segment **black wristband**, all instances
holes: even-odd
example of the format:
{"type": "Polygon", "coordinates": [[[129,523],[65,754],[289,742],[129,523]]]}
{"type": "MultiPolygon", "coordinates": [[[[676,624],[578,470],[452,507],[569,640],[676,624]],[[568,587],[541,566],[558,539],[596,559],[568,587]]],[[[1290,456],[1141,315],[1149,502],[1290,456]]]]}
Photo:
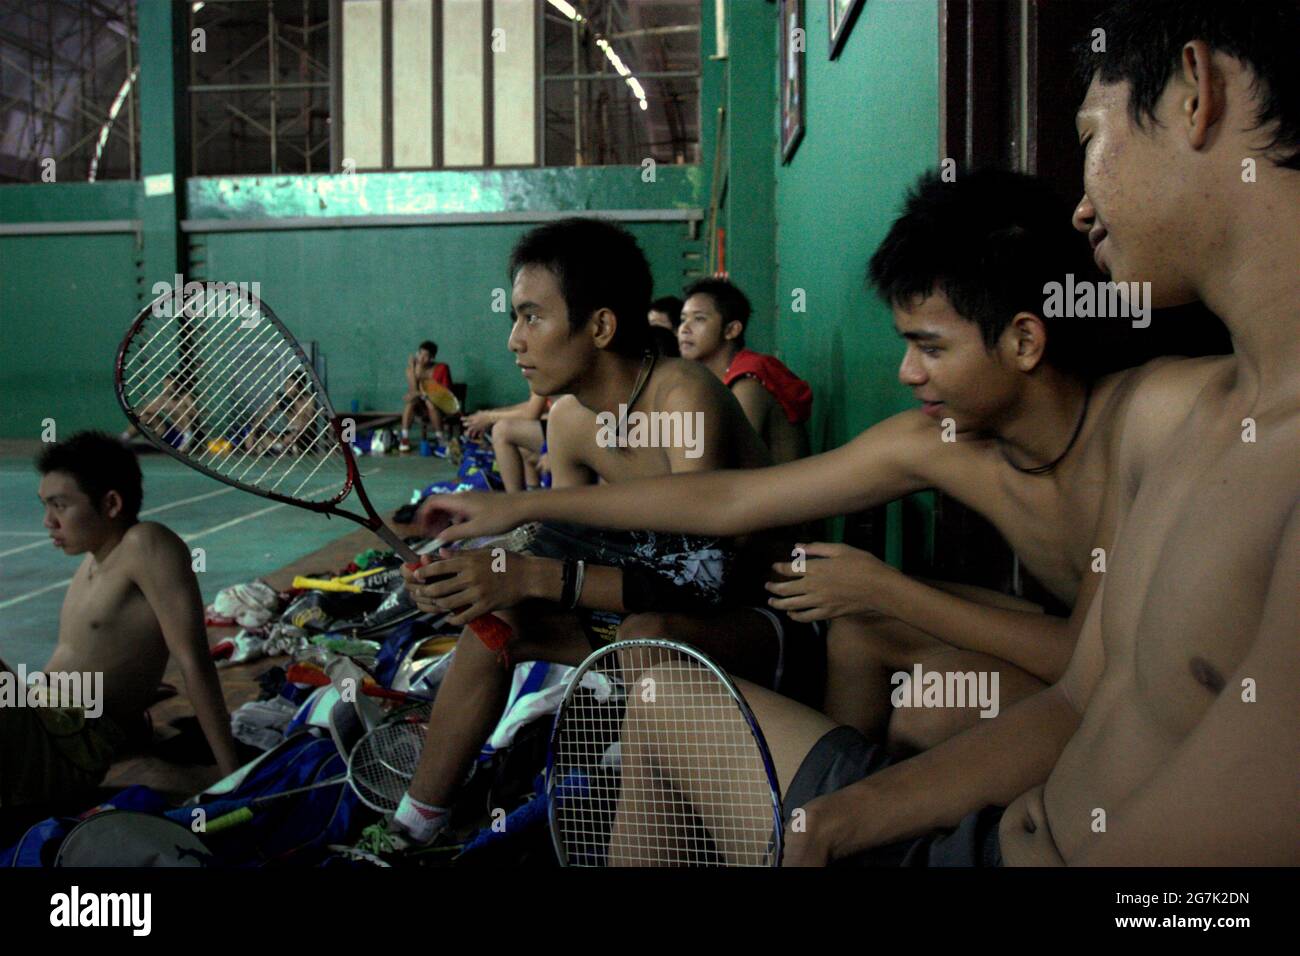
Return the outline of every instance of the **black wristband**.
{"type": "Polygon", "coordinates": [[[576,579],[576,562],[572,559],[565,558],[563,562],[562,589],[559,603],[562,608],[571,608],[574,603],[576,579]]]}

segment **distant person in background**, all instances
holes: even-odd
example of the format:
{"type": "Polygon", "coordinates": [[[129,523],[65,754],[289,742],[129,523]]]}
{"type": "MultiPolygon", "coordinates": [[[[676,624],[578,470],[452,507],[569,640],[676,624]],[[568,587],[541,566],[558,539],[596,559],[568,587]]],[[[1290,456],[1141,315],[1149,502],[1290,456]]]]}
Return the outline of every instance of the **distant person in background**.
{"type": "MultiPolygon", "coordinates": [[[[158,395],[143,406],[140,417],[147,426],[161,434],[164,439],[180,450],[185,451],[193,440],[197,415],[197,407],[189,391],[179,386],[173,375],[163,375],[161,383],[161,390],[158,395]]],[[[120,437],[122,441],[129,442],[141,433],[136,424],[130,424],[120,437]]]]}
{"type": "Polygon", "coordinates": [[[672,357],[680,356],[676,336],[676,329],[681,319],[682,300],[674,296],[665,296],[652,301],[648,314],[651,341],[656,345],[660,355],[672,357]]]}
{"type": "Polygon", "coordinates": [[[666,296],[654,300],[651,304],[648,315],[649,324],[653,327],[661,327],[675,333],[680,322],[683,303],[681,299],[675,296],[666,296]]]}
{"type": "Polygon", "coordinates": [[[445,447],[447,442],[446,424],[443,413],[438,409],[426,390],[427,383],[433,383],[449,390],[453,387],[449,365],[435,361],[439,346],[435,343],[427,340],[420,344],[418,351],[409,358],[405,371],[407,385],[401,423],[399,453],[410,453],[409,433],[412,422],[417,416],[421,418],[423,435],[428,438],[427,423],[433,426],[435,442],[438,447],[445,447]]]}
{"type": "Polygon", "coordinates": [[[693,283],[687,290],[677,334],[681,357],[705,364],[731,389],[754,428],[767,444],[776,464],[807,456],[809,448],[805,425],[812,408],[812,388],[775,357],[755,352],[745,347],[744,334],[752,309],[747,297],[730,281],[720,278],[705,278],[693,283]]]}

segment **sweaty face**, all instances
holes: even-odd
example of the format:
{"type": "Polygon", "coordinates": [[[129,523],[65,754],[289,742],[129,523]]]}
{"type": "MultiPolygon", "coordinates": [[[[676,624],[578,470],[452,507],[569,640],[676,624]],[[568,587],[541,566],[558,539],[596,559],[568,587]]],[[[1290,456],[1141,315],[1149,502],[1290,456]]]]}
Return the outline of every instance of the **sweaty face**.
{"type": "Polygon", "coordinates": [[[895,328],[906,342],[906,350],[899,371],[899,380],[910,388],[926,414],[937,420],[953,419],[959,432],[992,428],[1013,398],[1018,374],[1001,363],[998,350],[986,350],[978,325],[959,315],[940,291],[909,308],[894,307],[895,328]]]}
{"type": "Polygon", "coordinates": [[[590,366],[596,350],[589,333],[590,323],[577,331],[570,329],[567,306],[556,278],[549,270],[539,266],[525,266],[518,271],[513,284],[512,303],[514,318],[508,344],[524,377],[535,394],[546,396],[566,393],[573,390],[573,385],[590,366]]]}
{"type": "Polygon", "coordinates": [[[723,320],[711,295],[697,294],[687,299],[683,306],[681,323],[677,330],[678,343],[681,357],[695,361],[706,361],[725,345],[723,320]]]}
{"type": "Polygon", "coordinates": [[[1075,120],[1084,152],[1084,195],[1073,215],[1075,228],[1088,235],[1098,266],[1116,282],[1152,282],[1152,305],[1162,307],[1188,303],[1196,297],[1183,265],[1195,252],[1187,237],[1196,213],[1195,204],[1186,194],[1185,178],[1179,171],[1191,148],[1179,133],[1178,104],[1183,93],[1172,78],[1156,109],[1160,124],[1137,128],[1128,113],[1129,83],[1102,84],[1095,77],[1075,120]]]}
{"type": "Polygon", "coordinates": [[[69,555],[81,554],[98,546],[110,529],[110,520],[98,511],[72,475],[56,471],[42,476],[38,493],[45,510],[43,525],[49,532],[55,546],[69,555]]]}

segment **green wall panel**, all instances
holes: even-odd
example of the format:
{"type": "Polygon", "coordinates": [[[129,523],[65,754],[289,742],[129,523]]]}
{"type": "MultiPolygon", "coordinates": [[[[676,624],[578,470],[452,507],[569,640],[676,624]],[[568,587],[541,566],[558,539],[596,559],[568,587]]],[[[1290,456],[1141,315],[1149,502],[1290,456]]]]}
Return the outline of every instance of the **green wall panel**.
{"type": "Polygon", "coordinates": [[[778,167],[776,177],[778,343],[787,362],[813,383],[817,404],[814,440],[824,447],[838,445],[875,422],[910,405],[910,394],[896,380],[903,349],[892,328],[891,312],[865,285],[866,263],[900,209],[905,192],[921,172],[938,164],[938,16],[933,0],[868,0],[837,60],[829,61],[826,54],[827,14],[825,3],[807,2],[806,134],[788,165],[778,167]],[[792,311],[795,289],[806,291],[807,312],[792,311]]]}
{"type": "MultiPolygon", "coordinates": [[[[865,428],[913,404],[909,392],[896,381],[903,349],[893,330],[890,309],[865,287],[866,264],[900,209],[905,192],[921,172],[938,164],[938,15],[935,0],[868,0],[836,61],[827,59],[827,4],[806,2],[805,134],[789,164],[776,163],[776,265],[777,349],[787,363],[813,384],[815,400],[812,436],[815,450],[842,445],[865,428]],[[795,290],[804,290],[806,312],[794,312],[795,290]]],[[[888,508],[887,557],[896,566],[904,560],[901,502],[888,508]]],[[[909,555],[929,548],[925,540],[906,542],[909,555]]],[[[929,495],[914,496],[923,513],[931,511],[929,495]]]]}
{"type": "MultiPolygon", "coordinates": [[[[317,341],[327,356],[331,399],[344,412],[355,398],[362,409],[398,409],[404,388],[402,364],[423,338],[431,338],[440,344],[439,358],[451,366],[455,380],[469,384],[468,404],[471,408],[514,403],[528,394],[507,347],[509,315],[492,311],[494,289],[501,288],[509,298],[507,264],[510,250],[526,225],[481,225],[213,233],[195,237],[205,261],[203,277],[211,280],[261,283],[261,295],[299,339],[317,341]]],[[[660,289],[679,275],[686,226],[681,223],[647,223],[630,225],[647,256],[660,289]]]]}
{"type": "Polygon", "coordinates": [[[194,219],[240,219],[524,211],[572,211],[614,209],[669,209],[698,208],[708,200],[700,166],[657,166],[652,183],[646,181],[641,167],[613,166],[607,167],[369,173],[304,176],[197,178],[187,181],[188,215],[194,219]]]}
{"type": "Polygon", "coordinates": [[[116,220],[136,218],[139,184],[131,181],[108,181],[100,183],[85,183],[17,184],[0,186],[0,223],[47,222],[89,220],[116,220]]]}
{"type": "Polygon", "coordinates": [[[3,344],[0,378],[0,437],[39,439],[44,418],[54,417],[59,438],[86,427],[120,431],[126,424],[113,393],[113,360],[120,340],[137,309],[133,235],[0,237],[0,328],[3,344]]]}

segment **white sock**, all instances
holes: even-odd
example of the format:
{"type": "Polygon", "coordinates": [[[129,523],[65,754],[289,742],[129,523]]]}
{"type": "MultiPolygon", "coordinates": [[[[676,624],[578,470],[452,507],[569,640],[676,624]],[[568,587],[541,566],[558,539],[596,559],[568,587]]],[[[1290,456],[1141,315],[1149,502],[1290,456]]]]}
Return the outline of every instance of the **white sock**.
{"type": "Polygon", "coordinates": [[[403,428],[401,431],[401,437],[404,441],[409,439],[409,429],[403,428]]]}
{"type": "Polygon", "coordinates": [[[429,805],[415,799],[407,792],[402,798],[394,816],[394,822],[417,843],[426,844],[432,841],[446,826],[449,812],[448,808],[429,805]]]}

